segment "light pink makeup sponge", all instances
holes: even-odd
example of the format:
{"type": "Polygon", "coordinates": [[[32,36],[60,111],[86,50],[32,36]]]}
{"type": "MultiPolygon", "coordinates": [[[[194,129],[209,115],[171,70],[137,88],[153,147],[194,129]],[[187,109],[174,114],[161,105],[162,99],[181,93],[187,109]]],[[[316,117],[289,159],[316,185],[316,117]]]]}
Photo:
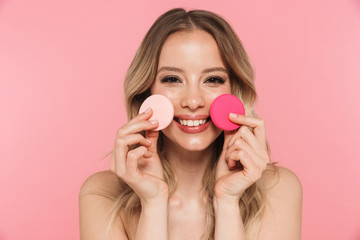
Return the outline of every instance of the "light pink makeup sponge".
{"type": "Polygon", "coordinates": [[[142,104],[140,108],[139,113],[146,111],[149,107],[153,110],[153,114],[149,120],[158,120],[159,122],[159,126],[154,130],[161,130],[167,127],[172,122],[174,115],[174,108],[170,100],[164,96],[162,95],[155,94],[148,97],[142,104]]]}
{"type": "Polygon", "coordinates": [[[232,131],[240,127],[238,125],[234,123],[229,120],[229,114],[231,113],[235,113],[241,115],[245,115],[245,110],[243,105],[240,99],[239,100],[236,96],[229,94],[225,94],[218,96],[212,103],[210,109],[210,115],[213,122],[217,127],[223,130],[228,131],[232,131]]]}

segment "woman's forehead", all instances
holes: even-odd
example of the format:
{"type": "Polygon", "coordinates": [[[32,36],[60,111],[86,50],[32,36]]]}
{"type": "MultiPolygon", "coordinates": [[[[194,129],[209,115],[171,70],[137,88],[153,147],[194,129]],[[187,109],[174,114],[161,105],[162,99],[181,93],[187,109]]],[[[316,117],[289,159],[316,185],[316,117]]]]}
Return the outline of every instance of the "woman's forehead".
{"type": "Polygon", "coordinates": [[[169,36],[169,37],[165,42],[161,51],[158,64],[159,68],[170,65],[174,67],[174,66],[193,67],[197,66],[200,67],[217,67],[224,66],[221,57],[217,44],[214,38],[208,33],[202,30],[197,30],[193,31],[185,31],[177,32],[169,36]]]}

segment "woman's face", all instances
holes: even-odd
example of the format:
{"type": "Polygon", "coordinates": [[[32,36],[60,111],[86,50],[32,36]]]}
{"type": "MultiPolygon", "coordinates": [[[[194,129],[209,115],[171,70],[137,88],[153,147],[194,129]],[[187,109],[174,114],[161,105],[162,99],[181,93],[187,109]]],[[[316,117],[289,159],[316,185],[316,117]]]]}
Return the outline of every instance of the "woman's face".
{"type": "Polygon", "coordinates": [[[173,103],[175,116],[171,124],[166,129],[162,130],[165,136],[176,145],[184,149],[191,151],[200,151],[206,149],[220,135],[221,131],[213,123],[210,118],[210,106],[214,99],[220,95],[231,93],[231,89],[230,80],[226,69],[222,61],[216,42],[210,34],[201,30],[187,32],[178,32],[170,35],[164,44],[160,54],[157,75],[155,80],[151,88],[151,94],[160,94],[165,96],[173,103]]]}

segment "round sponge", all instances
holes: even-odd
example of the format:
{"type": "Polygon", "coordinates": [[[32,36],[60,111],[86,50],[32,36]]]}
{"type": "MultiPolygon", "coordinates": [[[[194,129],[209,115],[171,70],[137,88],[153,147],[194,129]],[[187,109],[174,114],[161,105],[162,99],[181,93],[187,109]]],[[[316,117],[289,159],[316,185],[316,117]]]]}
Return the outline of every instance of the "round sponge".
{"type": "Polygon", "coordinates": [[[172,122],[174,115],[174,108],[170,100],[164,96],[162,95],[155,94],[148,97],[142,104],[139,110],[139,114],[145,111],[150,107],[153,111],[153,114],[149,120],[158,120],[159,124],[159,126],[155,129],[156,131],[161,130],[167,127],[172,122]]]}
{"type": "Polygon", "coordinates": [[[212,103],[210,109],[210,115],[213,122],[217,127],[223,130],[228,131],[232,131],[238,128],[239,126],[229,120],[229,113],[233,113],[241,115],[245,115],[245,110],[243,105],[240,99],[233,95],[229,94],[225,94],[218,96],[212,103]]]}

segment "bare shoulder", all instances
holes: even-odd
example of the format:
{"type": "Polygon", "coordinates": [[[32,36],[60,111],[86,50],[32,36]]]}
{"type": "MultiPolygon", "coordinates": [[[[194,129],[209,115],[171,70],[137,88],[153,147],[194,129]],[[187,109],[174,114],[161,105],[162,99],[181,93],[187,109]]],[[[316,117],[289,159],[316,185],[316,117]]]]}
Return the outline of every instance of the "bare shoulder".
{"type": "Polygon", "coordinates": [[[271,166],[268,170],[264,171],[261,181],[266,190],[266,205],[263,218],[263,223],[260,230],[259,239],[301,239],[302,206],[302,186],[300,180],[294,172],[286,168],[277,166],[271,166]]]}
{"type": "Polygon", "coordinates": [[[265,171],[264,172],[261,181],[263,183],[267,190],[269,194],[280,194],[282,195],[287,194],[291,194],[302,195],[302,185],[299,178],[297,176],[294,172],[287,168],[278,166],[272,166],[272,167],[265,171]]]}
{"type": "Polygon", "coordinates": [[[80,189],[79,195],[99,194],[112,196],[116,198],[119,194],[121,190],[121,184],[122,182],[120,178],[114,173],[109,170],[107,171],[103,171],[95,173],[90,176],[85,180],[80,189]]]}
{"type": "Polygon", "coordinates": [[[115,215],[114,224],[116,227],[112,228],[112,232],[107,232],[112,221],[112,215],[114,204],[118,196],[121,192],[121,179],[115,174],[110,171],[101,171],[103,172],[98,172],[88,177],[82,185],[79,194],[79,209],[80,231],[80,239],[85,240],[105,239],[106,238],[111,239],[128,240],[124,229],[122,220],[119,215],[115,215]]]}

